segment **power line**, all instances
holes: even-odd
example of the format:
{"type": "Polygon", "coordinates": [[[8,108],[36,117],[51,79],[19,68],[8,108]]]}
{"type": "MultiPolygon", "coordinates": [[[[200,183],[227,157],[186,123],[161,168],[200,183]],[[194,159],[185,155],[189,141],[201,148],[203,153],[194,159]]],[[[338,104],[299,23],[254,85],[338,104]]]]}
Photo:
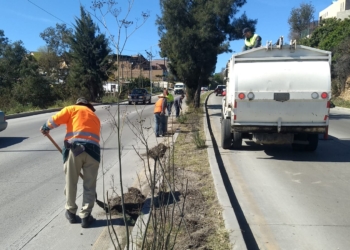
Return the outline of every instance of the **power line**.
{"type": "Polygon", "coordinates": [[[48,14],[64,23],[71,26],[71,25],[67,23],[61,19],[54,15],[49,12],[36,4],[29,0],[27,1],[34,5],[38,8],[42,10],[48,14]]]}

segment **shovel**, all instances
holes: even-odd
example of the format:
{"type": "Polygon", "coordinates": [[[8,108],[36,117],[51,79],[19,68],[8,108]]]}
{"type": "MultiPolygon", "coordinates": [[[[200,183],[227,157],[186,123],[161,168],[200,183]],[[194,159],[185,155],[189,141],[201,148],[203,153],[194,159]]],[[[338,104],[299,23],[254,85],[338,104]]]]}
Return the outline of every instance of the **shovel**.
{"type": "MultiPolygon", "coordinates": [[[[108,212],[109,208],[108,210],[108,205],[101,201],[97,199],[97,193],[95,193],[95,200],[98,206],[99,206],[103,209],[106,211],[104,212],[108,212]]],[[[59,146],[54,140],[51,136],[50,134],[46,134],[45,136],[49,139],[59,152],[62,154],[62,150],[59,146]]],[[[82,173],[79,173],[79,175],[83,180],[84,178],[84,177],[82,173]]]]}

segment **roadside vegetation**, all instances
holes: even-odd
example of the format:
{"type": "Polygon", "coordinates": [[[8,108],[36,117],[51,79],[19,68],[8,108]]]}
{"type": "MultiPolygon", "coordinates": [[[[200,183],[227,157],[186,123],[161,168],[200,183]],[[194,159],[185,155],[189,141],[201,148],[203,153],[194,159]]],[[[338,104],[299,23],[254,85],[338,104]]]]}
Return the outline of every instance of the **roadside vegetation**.
{"type": "Polygon", "coordinates": [[[290,25],[290,38],[298,40],[298,43],[304,45],[332,52],[332,65],[331,69],[332,81],[332,101],[337,106],[350,107],[350,77],[350,19],[348,18],[342,20],[335,18],[329,18],[321,20],[317,25],[313,20],[314,20],[315,7],[310,3],[302,3],[300,6],[292,9],[288,21],[290,25]]]}
{"type": "MultiPolygon", "coordinates": [[[[215,188],[213,184],[211,172],[208,160],[203,123],[205,116],[203,109],[204,101],[209,94],[209,92],[201,96],[201,104],[199,108],[195,108],[192,104],[188,107],[184,115],[188,117],[185,121],[179,124],[180,131],[174,146],[171,150],[169,164],[164,168],[168,170],[161,179],[167,178],[170,180],[172,192],[179,195],[175,201],[169,202],[168,198],[157,198],[162,200],[154,209],[151,216],[151,221],[156,221],[156,224],[149,223],[149,229],[146,231],[144,249],[174,249],[178,250],[189,249],[208,249],[223,250],[232,249],[229,240],[229,235],[225,228],[221,208],[218,204],[215,188]]],[[[161,182],[160,189],[157,194],[166,193],[171,191],[165,183],[161,182]]],[[[179,121],[173,121],[175,124],[179,121]]]]}

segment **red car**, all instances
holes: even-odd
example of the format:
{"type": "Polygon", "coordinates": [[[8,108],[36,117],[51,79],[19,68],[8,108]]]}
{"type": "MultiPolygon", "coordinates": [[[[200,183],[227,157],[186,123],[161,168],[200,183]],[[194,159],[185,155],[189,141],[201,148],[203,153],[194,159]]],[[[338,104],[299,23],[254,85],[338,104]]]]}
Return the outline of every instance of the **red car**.
{"type": "Polygon", "coordinates": [[[222,95],[223,88],[224,90],[226,86],[224,85],[219,85],[215,88],[214,92],[216,93],[216,96],[221,95],[222,95]]]}
{"type": "Polygon", "coordinates": [[[222,96],[226,96],[226,89],[223,89],[222,94],[222,96]]]}

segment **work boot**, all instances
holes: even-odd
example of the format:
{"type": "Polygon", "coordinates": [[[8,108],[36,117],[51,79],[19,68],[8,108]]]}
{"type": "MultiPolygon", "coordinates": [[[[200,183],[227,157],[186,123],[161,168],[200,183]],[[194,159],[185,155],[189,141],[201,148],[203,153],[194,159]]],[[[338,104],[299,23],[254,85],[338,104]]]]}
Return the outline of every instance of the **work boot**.
{"type": "Polygon", "coordinates": [[[83,218],[82,219],[81,224],[82,228],[88,228],[95,220],[91,214],[90,213],[87,217],[83,218]]]}
{"type": "Polygon", "coordinates": [[[76,223],[76,215],[72,213],[68,210],[66,210],[65,215],[67,219],[71,224],[76,223]]]}

